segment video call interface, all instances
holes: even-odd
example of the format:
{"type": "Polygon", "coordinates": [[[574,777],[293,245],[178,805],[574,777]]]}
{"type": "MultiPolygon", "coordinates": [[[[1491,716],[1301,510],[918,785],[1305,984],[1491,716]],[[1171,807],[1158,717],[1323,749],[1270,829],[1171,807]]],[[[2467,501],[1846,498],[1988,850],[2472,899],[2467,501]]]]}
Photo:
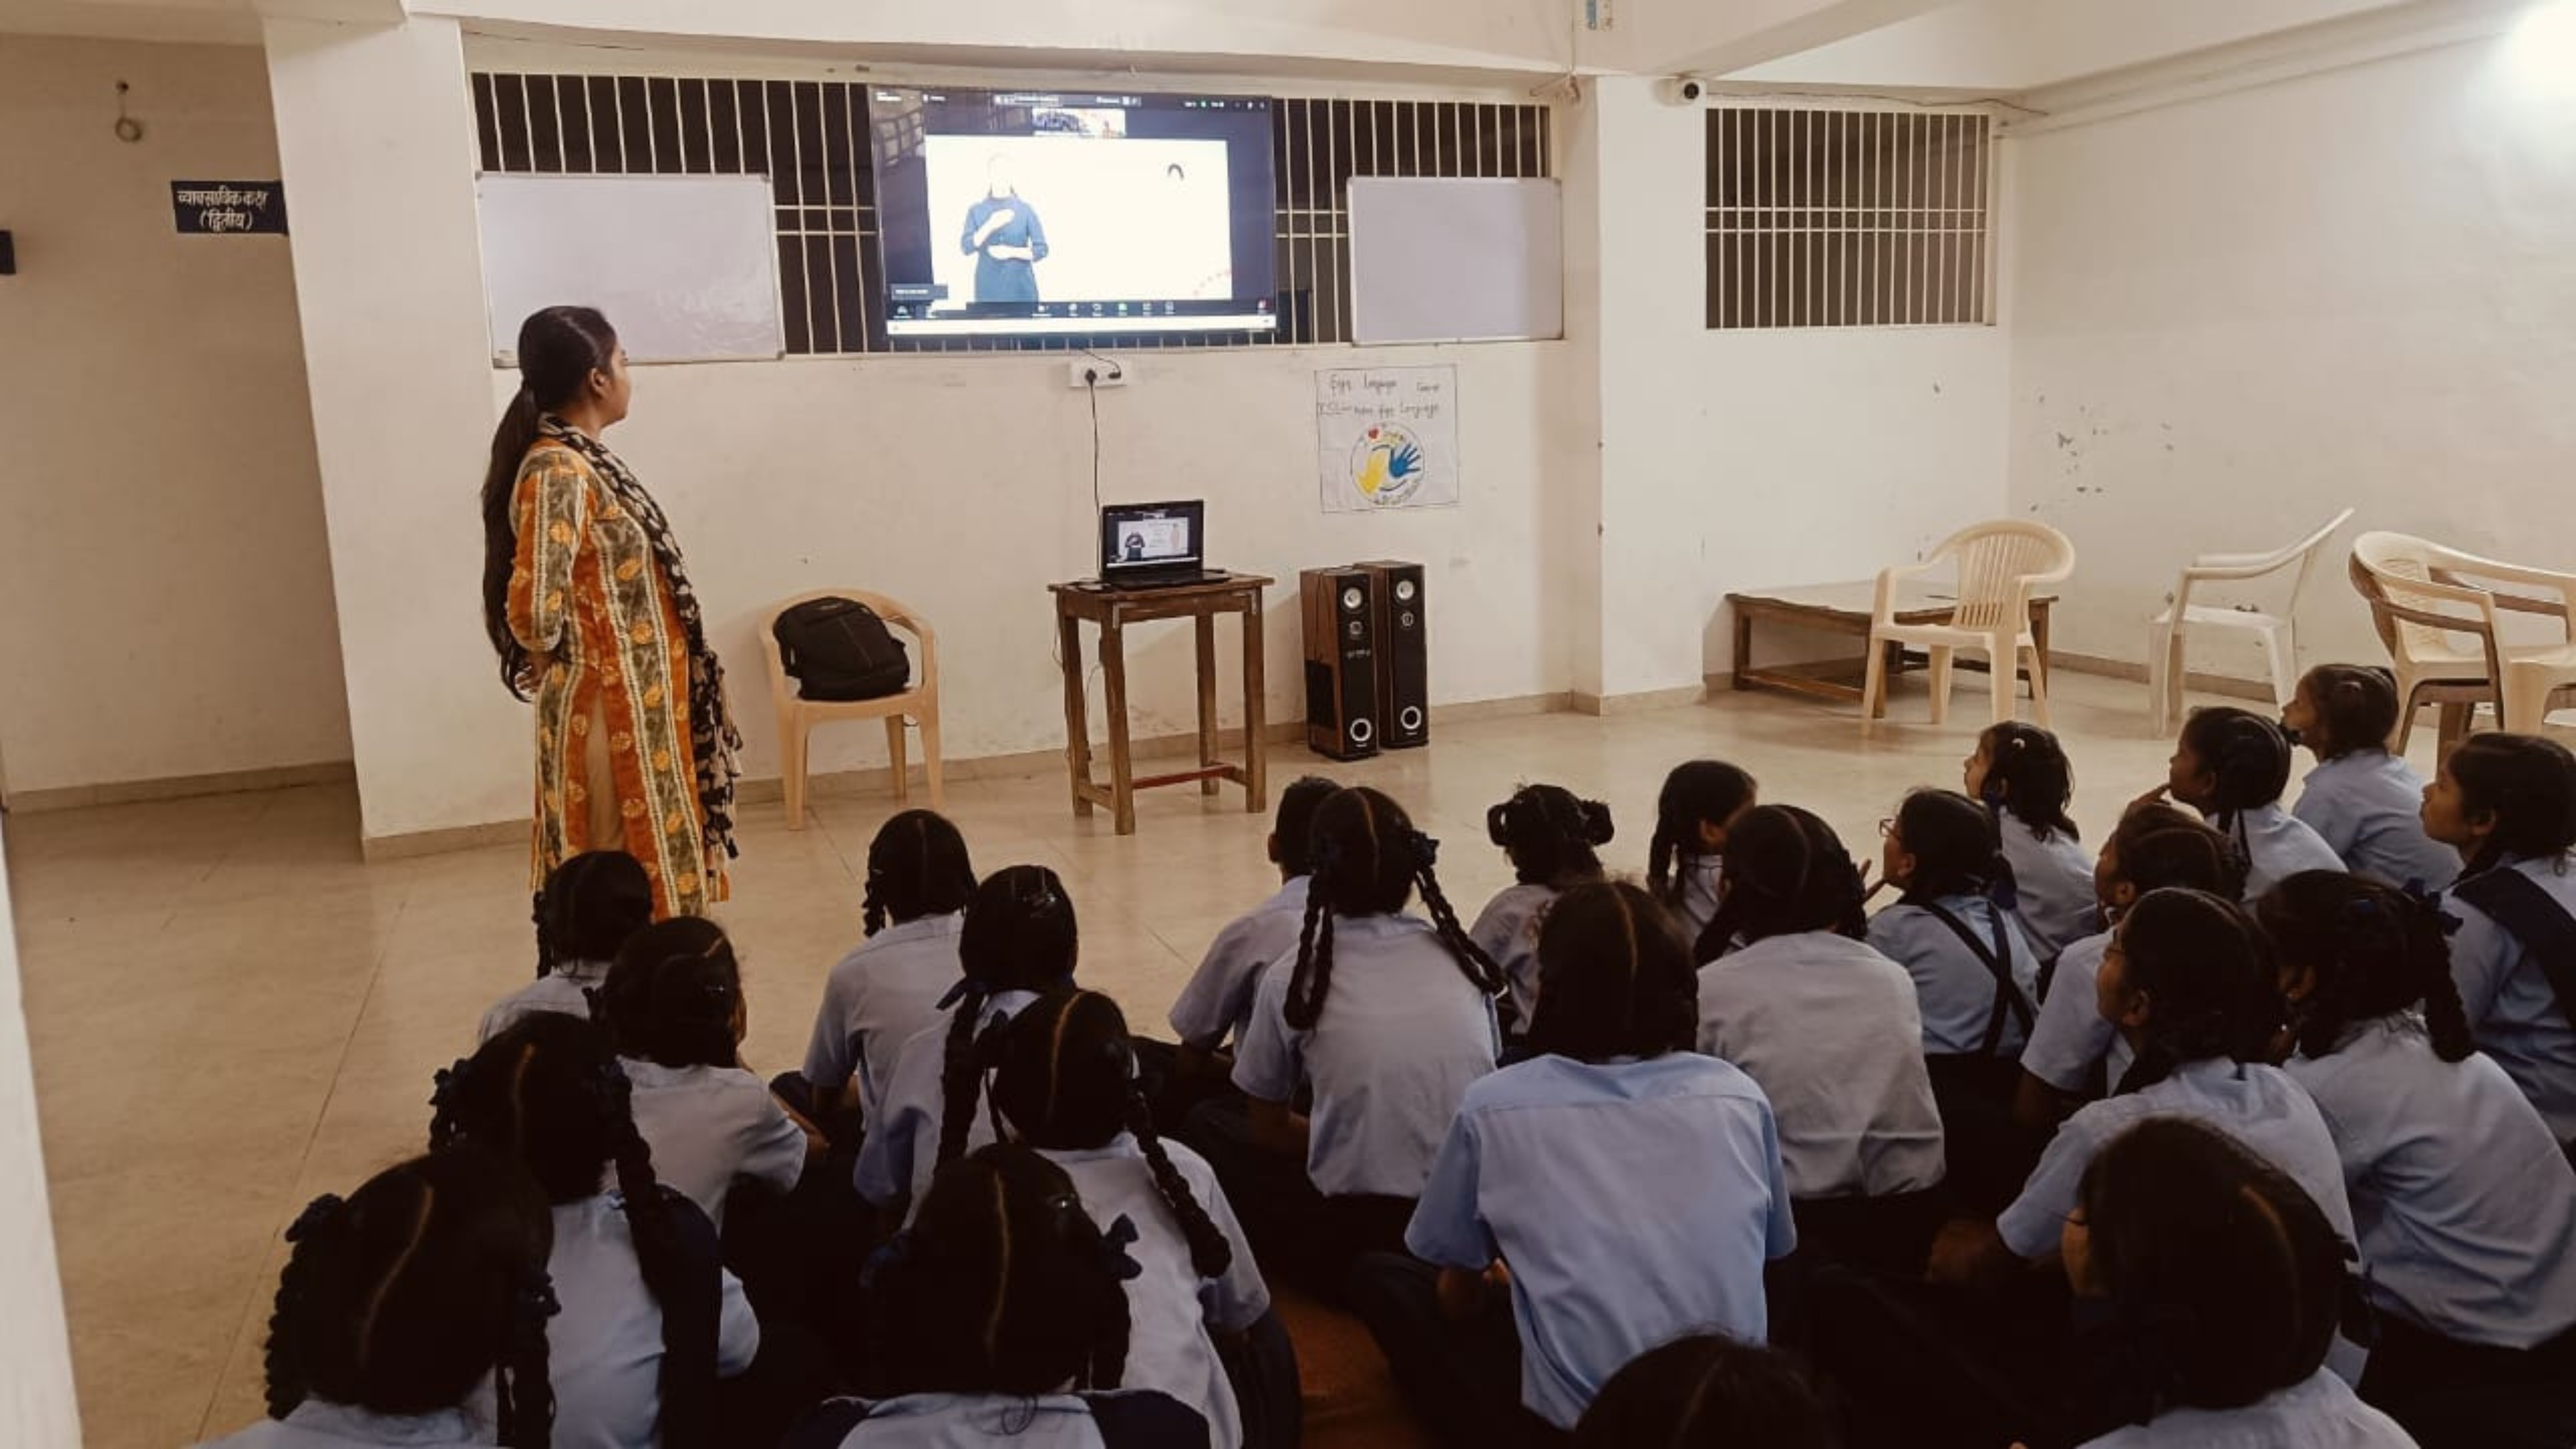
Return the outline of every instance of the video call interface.
{"type": "Polygon", "coordinates": [[[1190,521],[1187,517],[1126,516],[1109,520],[1106,527],[1110,537],[1112,564],[1151,564],[1191,560],[1197,556],[1190,521]]]}
{"type": "Polygon", "coordinates": [[[990,336],[1265,330],[1275,328],[1271,103],[1261,98],[1062,94],[877,88],[870,91],[888,334],[892,336],[990,336]]]}

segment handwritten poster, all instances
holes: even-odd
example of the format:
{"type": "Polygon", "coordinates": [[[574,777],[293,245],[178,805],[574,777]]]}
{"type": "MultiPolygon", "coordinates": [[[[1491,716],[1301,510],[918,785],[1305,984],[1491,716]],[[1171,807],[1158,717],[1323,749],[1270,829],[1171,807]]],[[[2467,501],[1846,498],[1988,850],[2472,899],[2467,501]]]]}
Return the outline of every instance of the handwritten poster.
{"type": "Polygon", "coordinates": [[[1384,509],[1457,506],[1460,497],[1455,367],[1454,366],[1325,370],[1316,374],[1321,500],[1325,512],[1364,512],[1384,509]]]}

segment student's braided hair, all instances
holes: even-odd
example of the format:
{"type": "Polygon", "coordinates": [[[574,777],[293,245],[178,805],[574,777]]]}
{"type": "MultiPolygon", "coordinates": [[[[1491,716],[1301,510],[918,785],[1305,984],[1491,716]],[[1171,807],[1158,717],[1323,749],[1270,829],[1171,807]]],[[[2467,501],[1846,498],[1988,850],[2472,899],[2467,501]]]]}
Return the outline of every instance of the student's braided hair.
{"type": "Polygon", "coordinates": [[[1989,766],[1982,790],[1986,804],[2010,812],[2044,842],[2060,834],[2070,840],[2080,840],[2080,832],[2067,812],[2073,789],[2072,765],[2058,737],[2050,730],[2016,720],[1991,724],[1981,735],[1980,746],[1988,756],[1989,766]]]}
{"type": "Polygon", "coordinates": [[[744,1003],[738,960],[722,928],[701,917],[675,917],[638,931],[618,954],[599,993],[597,1009],[609,1027],[618,1053],[676,1069],[703,1065],[737,1067],[744,1003]]]}
{"type": "Polygon", "coordinates": [[[1676,767],[1668,774],[1658,797],[1656,826],[1650,848],[1648,883],[1650,892],[1669,908],[1680,904],[1684,889],[1674,870],[1675,862],[1698,854],[1698,827],[1703,823],[1724,827],[1754,801],[1758,783],[1748,772],[1730,763],[1712,760],[1694,760],[1676,767]]]}
{"type": "Polygon", "coordinates": [[[1838,1414],[1796,1359],[1784,1350],[1711,1332],[1676,1339],[1637,1357],[1605,1383],[1576,1426],[1571,1449],[1690,1449],[1694,1446],[1739,1445],[1770,1449],[1837,1449],[1842,1442],[1838,1414]]]}
{"type": "Polygon", "coordinates": [[[2261,927],[2238,902],[2198,889],[2166,888],[2143,895],[2124,918],[2116,944],[2123,957],[2124,990],[2147,996],[2150,1010],[2136,1060],[2113,1094],[2135,1092],[2161,1081],[2183,1064],[2216,1058],[2256,1064],[2268,1059],[2271,1037],[2283,1019],[2273,953],[2261,927]]]}
{"type": "Polygon", "coordinates": [[[1655,1058],[1692,1048],[1698,1028],[1697,974],[1692,956],[1670,916],[1643,888],[1624,882],[1592,882],[1569,890],[1552,903],[1538,937],[1539,994],[1528,1040],[1533,1051],[1595,1063],[1622,1057],[1655,1058]]]}
{"type": "Polygon", "coordinates": [[[2277,803],[2288,783],[2293,762],[2290,744],[2278,724],[2246,710],[2227,705],[2197,708],[2184,722],[2180,740],[2216,780],[2211,808],[2218,828],[2232,833],[2242,812],[2277,803]]]}
{"type": "Polygon", "coordinates": [[[1616,830],[1607,804],[1583,800],[1558,785],[1523,785],[1507,800],[1490,808],[1487,817],[1489,840],[1507,853],[1522,884],[1544,885],[1561,891],[1584,881],[1601,879],[1602,866],[1595,849],[1612,841],[1616,830]]]}
{"type": "Polygon", "coordinates": [[[2116,827],[2107,846],[2116,879],[2130,885],[2138,897],[2159,889],[2186,887],[2233,900],[2242,898],[2249,864],[2242,846],[2188,810],[2160,803],[2149,803],[2132,808],[2116,827]]]}
{"type": "Polygon", "coordinates": [[[2472,735],[2454,750],[2442,766],[2458,785],[2462,809],[2471,816],[2494,814],[2497,824],[2475,860],[2470,861],[2462,879],[2496,867],[2510,859],[2554,857],[2576,847],[2576,756],[2557,741],[2537,736],[2488,732],[2472,735]]]}
{"type": "Polygon", "coordinates": [[[1895,828],[1905,850],[1915,858],[1916,865],[1900,899],[1907,904],[1925,904],[1951,895],[1977,895],[1992,899],[2007,896],[2014,884],[2011,869],[2003,854],[1998,823],[1987,807],[1957,791],[1924,788],[1908,793],[1895,816],[1895,828]]]}
{"type": "Polygon", "coordinates": [[[1739,936],[1748,945],[1774,936],[1827,930],[1857,941],[1866,933],[1862,906],[1866,892],[1858,866],[1829,824],[1803,808],[1765,805],[1748,810],[1731,828],[1724,873],[1726,888],[1722,904],[1696,944],[1694,957],[1703,964],[1724,954],[1739,936]]]}
{"type": "Polygon", "coordinates": [[[2318,726],[2301,737],[2322,760],[2331,760],[2362,751],[2385,751],[2399,721],[2401,710],[2393,672],[2384,667],[2331,664],[2311,668],[2299,684],[2313,705],[2318,726]]]}
{"type": "Polygon", "coordinates": [[[963,980],[949,994],[950,1018],[942,1056],[942,1114],[935,1163],[945,1165],[963,1157],[990,1057],[999,1044],[979,1049],[977,1034],[984,1006],[992,996],[1013,991],[1045,992],[1071,985],[1078,957],[1079,932],[1072,900],[1055,872],[1040,866],[1017,865],[996,872],[980,883],[967,906],[959,943],[963,980]]]}
{"type": "Polygon", "coordinates": [[[604,962],[613,959],[629,937],[652,921],[653,899],[650,880],[640,863],[624,851],[592,851],[571,856],[552,871],[534,901],[538,949],[538,974],[541,978],[568,961],[604,962]]]}
{"type": "Polygon", "coordinates": [[[2421,1003],[2434,1052],[2446,1063],[2464,1061],[2476,1048],[2451,969],[2447,939],[2436,908],[2403,892],[2344,872],[2310,871],[2292,875],[2275,886],[2257,905],[2257,916],[2284,963],[2304,968],[2314,976],[2310,995],[2292,1006],[2300,1052],[2313,1059],[2332,1054],[2351,1025],[2389,1016],[2421,1003]]]}
{"type": "Polygon", "coordinates": [[[1181,1226],[1196,1274],[1203,1279],[1222,1278],[1232,1262],[1232,1247],[1172,1161],[1154,1123],[1149,1102],[1135,1076],[1135,1061],[1127,1021],[1112,998],[1079,989],[1052,994],[1021,1012],[1005,1027],[996,1056],[991,1092],[993,1106],[1022,1142],[1042,1150],[1088,1151],[1104,1147],[1124,1131],[1134,1134],[1160,1195],[1181,1226]]]}
{"type": "Polygon", "coordinates": [[[874,936],[887,926],[926,916],[944,915],[963,910],[977,883],[963,836],[952,822],[930,810],[905,810],[888,819],[874,835],[867,855],[863,918],[866,936],[874,936]]]}
{"type": "Polygon", "coordinates": [[[1336,917],[1389,915],[1400,911],[1418,888],[1440,937],[1471,984],[1490,997],[1504,989],[1501,969],[1471,940],[1438,883],[1434,869],[1438,842],[1418,831],[1396,801],[1374,789],[1354,786],[1337,792],[1318,807],[1313,827],[1316,862],[1297,954],[1284,1005],[1284,1020],[1294,1030],[1310,1030],[1318,1023],[1331,982],[1336,917]]]}
{"type": "Polygon", "coordinates": [[[602,1165],[613,1163],[640,1271],[660,1310],[663,1352],[659,1368],[659,1442],[667,1449],[702,1449],[717,1442],[714,1398],[721,1310],[720,1281],[715,1272],[695,1269],[675,1214],[674,1193],[657,1183],[648,1148],[632,1117],[630,1084],[602,1028],[560,1012],[529,1014],[439,1075],[430,1146],[472,1143],[518,1163],[555,1205],[574,1203],[599,1195],[602,1165]]]}
{"type": "Polygon", "coordinates": [[[508,1162],[481,1149],[465,1147],[436,1152],[379,1172],[346,1200],[327,1194],[314,1200],[286,1233],[293,1248],[280,1276],[265,1354],[266,1404],[272,1418],[283,1419],[310,1396],[390,1416],[417,1416],[457,1407],[486,1375],[493,1376],[499,1410],[498,1443],[508,1449],[546,1449],[554,1416],[545,1321],[557,1310],[546,1268],[552,1223],[536,1188],[508,1162]]]}

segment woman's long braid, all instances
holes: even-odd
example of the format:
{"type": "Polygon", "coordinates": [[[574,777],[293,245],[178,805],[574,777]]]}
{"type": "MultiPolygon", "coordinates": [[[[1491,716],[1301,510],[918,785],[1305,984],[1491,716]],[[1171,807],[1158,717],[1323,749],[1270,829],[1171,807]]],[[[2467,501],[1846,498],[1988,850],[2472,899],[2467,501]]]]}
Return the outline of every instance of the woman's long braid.
{"type": "Polygon", "coordinates": [[[664,1351],[659,1371],[660,1408],[659,1441],[663,1449],[712,1449],[717,1440],[714,1394],[722,1307],[720,1279],[693,1270],[670,1204],[655,1176],[649,1147],[632,1118],[630,1089],[623,1072],[612,1060],[604,1066],[601,1089],[614,1143],[612,1160],[641,1273],[661,1312],[664,1351]]]}
{"type": "Polygon", "coordinates": [[[980,1094],[984,1065],[976,1034],[988,996],[982,986],[969,981],[955,1004],[944,1041],[941,1078],[943,1107],[935,1164],[942,1167],[964,1156],[980,1094]]]}
{"type": "Polygon", "coordinates": [[[1330,982],[1334,953],[1335,918],[1330,902],[1336,875],[1343,867],[1340,851],[1332,842],[1319,842],[1296,958],[1283,1007],[1286,1024],[1300,1031],[1316,1027],[1330,982]]]}
{"type": "MultiPolygon", "coordinates": [[[[2316,989],[2295,1007],[2300,1053],[2318,1059],[2333,1053],[2352,1024],[2390,1014],[2420,1000],[2430,1044],[2440,1060],[2456,1064],[2475,1052],[2475,1041],[2450,966],[2447,938],[2437,910],[2424,902],[2347,877],[2336,877],[2336,886],[2351,893],[2338,907],[2326,936],[2335,966],[2316,972],[2316,989]]],[[[2288,885],[2265,903],[2267,925],[2275,909],[2289,909],[2288,898],[2300,885],[2288,885]]],[[[2276,935],[2295,928],[2283,923],[2276,935]]]]}
{"type": "Polygon", "coordinates": [[[1657,901],[1669,907],[1678,907],[1685,892],[1683,883],[1672,868],[1678,852],[1677,837],[1678,829],[1670,819],[1659,818],[1650,843],[1648,878],[1649,892],[1657,901]]]}
{"type": "Polygon", "coordinates": [[[1231,1267],[1233,1249],[1220,1228],[1196,1198],[1188,1182],[1173,1163],[1155,1127],[1152,1109],[1140,1086],[1130,1090],[1126,1126],[1139,1144],[1160,1195],[1179,1221],[1190,1252],[1193,1269],[1201,1279],[1220,1279],[1231,1267]]]}
{"type": "Polygon", "coordinates": [[[548,1319],[559,1310],[547,1271],[541,1266],[532,1268],[518,1288],[511,1310],[512,1321],[502,1362],[495,1365],[494,1383],[498,1410],[498,1442],[502,1449],[549,1449],[556,1403],[551,1385],[548,1319]]]}
{"type": "Polygon", "coordinates": [[[1447,945],[1467,979],[1489,997],[1501,994],[1505,987],[1504,971],[1473,941],[1439,884],[1434,868],[1434,851],[1428,838],[1416,832],[1407,843],[1414,853],[1414,884],[1425,903],[1442,942],[1447,945]]]}
{"type": "Polygon", "coordinates": [[[345,1206],[338,1197],[327,1194],[315,1200],[286,1234],[292,1246],[281,1274],[274,1299],[264,1357],[266,1409],[271,1418],[283,1420],[308,1397],[309,1389],[295,1363],[294,1339],[301,1305],[314,1288],[315,1259],[328,1239],[349,1230],[345,1206]]]}

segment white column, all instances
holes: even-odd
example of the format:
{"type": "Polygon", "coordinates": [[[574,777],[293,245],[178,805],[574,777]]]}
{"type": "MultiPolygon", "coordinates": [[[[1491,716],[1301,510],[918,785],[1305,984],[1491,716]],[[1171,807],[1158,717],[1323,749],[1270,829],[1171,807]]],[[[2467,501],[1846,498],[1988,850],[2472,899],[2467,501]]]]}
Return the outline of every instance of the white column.
{"type": "Polygon", "coordinates": [[[5,856],[0,858],[0,1441],[25,1446],[73,1446],[81,1441],[67,1330],[49,1209],[20,980],[8,894],[5,856]]]}

